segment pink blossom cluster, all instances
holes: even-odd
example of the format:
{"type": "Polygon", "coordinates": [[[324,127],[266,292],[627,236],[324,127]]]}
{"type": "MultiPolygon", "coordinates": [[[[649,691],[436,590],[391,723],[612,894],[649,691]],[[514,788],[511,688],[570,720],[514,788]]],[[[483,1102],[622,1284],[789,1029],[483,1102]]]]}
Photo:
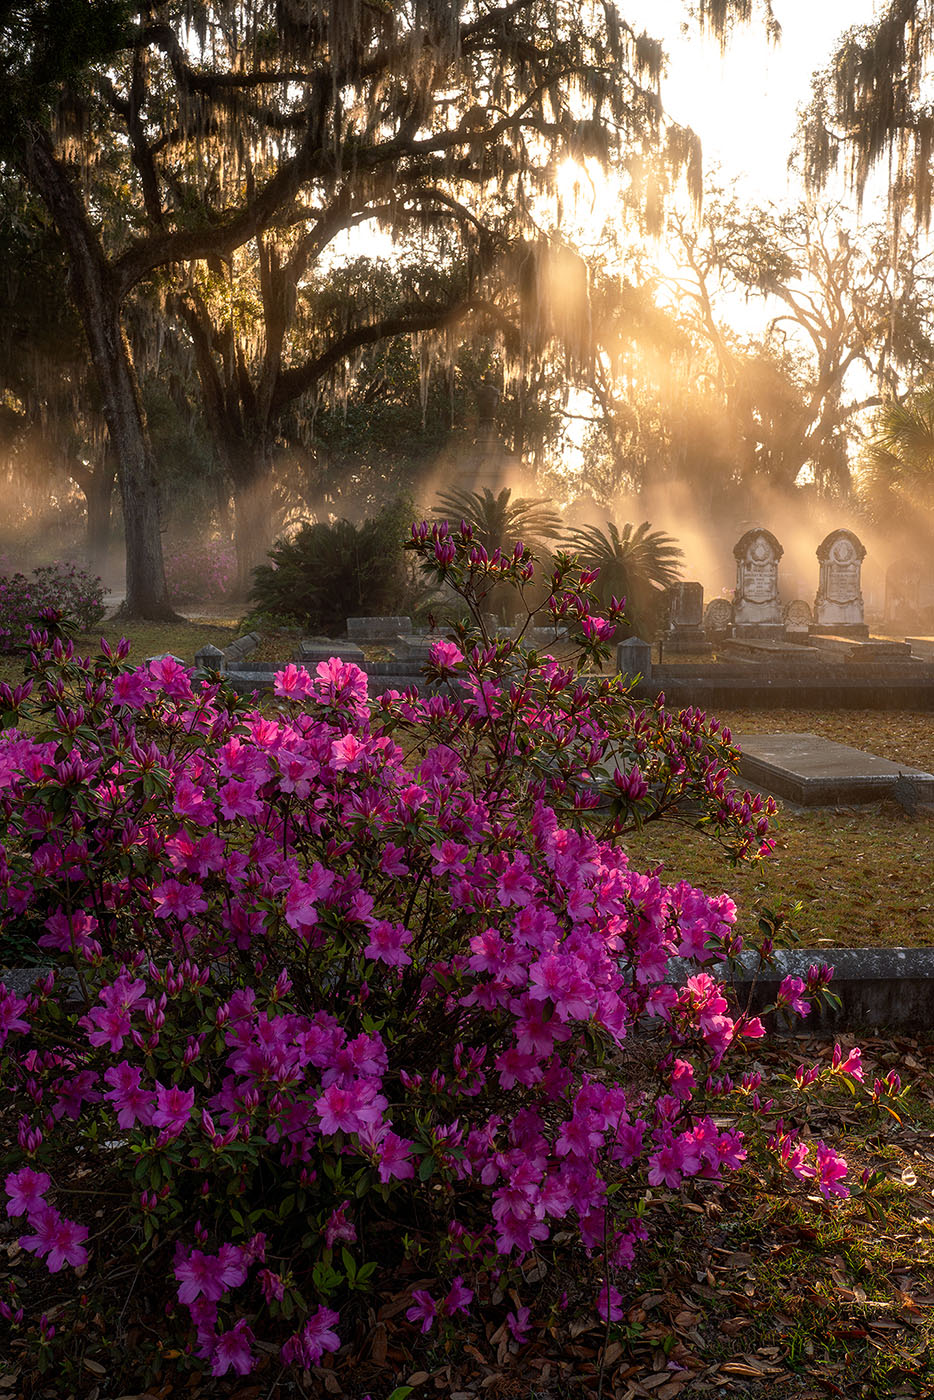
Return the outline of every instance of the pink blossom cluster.
{"type": "MultiPolygon", "coordinates": [[[[604,1263],[603,1310],[618,1306],[618,1280],[647,1234],[635,1209],[646,1187],[720,1178],[745,1162],[748,1136],[721,1121],[724,1094],[745,1109],[755,1096],[747,1083],[713,1085],[710,1072],[764,1031],[762,1023],[733,1009],[718,973],[738,946],[733,901],[634,870],[618,837],[628,821],[690,795],[748,852],[765,843],[762,804],[741,794],[724,810],[730,744],[697,712],[637,711],[617,681],[585,685],[549,658],[538,661],[475,634],[435,647],[432,692],[368,696],[366,674],[338,660],[278,672],[272,706],[251,709],[168,658],[129,670],[124,647],[84,661],[59,641],[38,657],[36,692],[0,690],[0,703],[35,726],[0,732],[0,905],[8,919],[40,920],[39,943],[56,965],[23,997],[0,986],[0,1073],[18,1109],[20,1165],[6,1177],[7,1214],[27,1217],[21,1245],[56,1269],[111,1266],[118,1241],[105,1224],[89,1250],[94,1197],[70,1196],[70,1165],[89,1154],[133,1228],[141,1269],[173,1280],[168,1310],[186,1353],[218,1375],[249,1372],[260,1346],[277,1345],[284,1363],[309,1366],[340,1346],[343,1314],[362,1290],[394,1275],[412,1248],[439,1285],[414,1289],[407,1320],[424,1332],[465,1312],[547,1241],[604,1263]],[[650,1027],[668,1041],[652,1080],[623,1088],[611,1066],[650,1027]],[[668,978],[675,957],[696,966],[681,986],[668,978]],[[608,750],[617,766],[599,777],[608,750]]],[[[836,1160],[825,1148],[812,1169],[826,1195],[845,1194],[836,1160]]],[[[807,1168],[780,1136],[772,1151],[796,1177],[807,1168]]],[[[467,576],[489,566],[455,538],[467,576]]],[[[527,1336],[531,1310],[517,1304],[511,1334],[527,1336]]],[[[564,583],[583,613],[587,592],[564,583]]],[[[448,542],[419,535],[426,551],[448,542]]]]}

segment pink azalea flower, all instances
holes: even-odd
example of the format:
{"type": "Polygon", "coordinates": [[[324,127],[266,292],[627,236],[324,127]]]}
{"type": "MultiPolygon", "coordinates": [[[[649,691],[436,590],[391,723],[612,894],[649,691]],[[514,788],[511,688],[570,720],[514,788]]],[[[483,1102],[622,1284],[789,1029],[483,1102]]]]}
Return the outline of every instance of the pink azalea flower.
{"type": "Polygon", "coordinates": [[[153,896],[155,904],[155,917],[160,918],[176,918],[182,920],[188,919],[194,914],[205,911],[208,907],[199,887],[193,884],[183,884],[176,880],[170,879],[153,886],[153,896]]]}
{"type": "Polygon", "coordinates": [[[113,1087],[104,1094],[104,1099],[110,1101],[117,1112],[117,1123],[122,1128],[132,1128],[138,1123],[148,1127],[152,1122],[153,1111],[152,1106],[156,1098],[156,1093],[140,1088],[141,1070],[124,1060],[104,1070],[104,1081],[113,1087]]]}
{"type": "Polygon", "coordinates": [[[27,1001],[8,991],[4,983],[0,983],[0,1045],[4,1044],[8,1036],[12,1033],[21,1033],[29,1030],[29,1023],[22,1019],[21,1013],[27,1009],[27,1001]]]}
{"type": "Polygon", "coordinates": [[[113,697],[116,704],[135,709],[141,709],[152,696],[153,688],[149,675],[145,670],[140,670],[118,674],[113,681],[113,697]]]}
{"type": "Polygon", "coordinates": [[[49,1272],[57,1273],[66,1263],[77,1269],[87,1262],[88,1254],[82,1243],[88,1236],[88,1228],[63,1219],[55,1208],[43,1205],[28,1220],[36,1233],[18,1238],[20,1248],[45,1258],[49,1272]]]}
{"type": "Polygon", "coordinates": [[[368,1125],[378,1122],[388,1101],[379,1094],[373,1081],[358,1080],[345,1087],[332,1083],[316,1101],[314,1107],[319,1117],[321,1131],[327,1135],[339,1131],[354,1133],[365,1130],[368,1125]]]}
{"type": "Polygon", "coordinates": [[[521,1346],[526,1345],[529,1339],[530,1321],[531,1316],[529,1307],[518,1307],[515,1313],[509,1312],[506,1317],[506,1324],[515,1342],[521,1346]]]}
{"type": "Polygon", "coordinates": [[[301,1332],[288,1339],[281,1349],[281,1358],[284,1364],[302,1364],[306,1369],[318,1364],[324,1352],[337,1352],[340,1347],[340,1338],[333,1329],[339,1321],[339,1314],[321,1305],[308,1320],[301,1332]]]}
{"type": "Polygon", "coordinates": [[[780,985],[778,995],[778,1005],[787,1007],[803,1017],[808,1015],[811,1009],[810,1003],[802,994],[806,991],[805,983],[799,978],[789,975],[784,978],[780,985]]]}
{"type": "Polygon", "coordinates": [[[818,1142],[816,1149],[816,1175],[818,1188],[826,1199],[833,1196],[849,1197],[849,1190],[842,1182],[841,1178],[847,1174],[848,1167],[845,1159],[826,1147],[823,1142],[818,1142]]]}
{"type": "Polygon", "coordinates": [[[439,640],[430,647],[429,656],[431,663],[441,670],[451,670],[465,659],[463,654],[454,643],[444,640],[439,640]]]}
{"type": "Polygon", "coordinates": [[[441,1309],[445,1315],[450,1317],[460,1312],[466,1313],[474,1296],[474,1291],[465,1286],[461,1276],[457,1275],[453,1280],[451,1287],[442,1304],[441,1309]]]}
{"type": "Polygon", "coordinates": [[[189,1121],[195,1098],[195,1088],[185,1091],[177,1086],[166,1087],[156,1081],[156,1095],[157,1105],[152,1114],[151,1125],[165,1130],[176,1136],[181,1133],[189,1121]]]}
{"type": "Polygon", "coordinates": [[[46,1173],[36,1172],[27,1166],[18,1171],[8,1174],[4,1182],[6,1193],[9,1198],[6,1208],[7,1213],[10,1217],[25,1215],[30,1218],[45,1205],[43,1198],[50,1184],[50,1178],[46,1173]]]}
{"type": "Polygon", "coordinates": [[[221,1334],[217,1339],[211,1359],[211,1374],[216,1377],[226,1374],[229,1369],[240,1375],[248,1374],[256,1363],[250,1347],[255,1337],[245,1320],[241,1318],[232,1329],[221,1334]]]}
{"type": "Polygon", "coordinates": [[[597,1305],[597,1312],[605,1322],[609,1316],[609,1321],[619,1321],[623,1315],[623,1295],[613,1286],[605,1283],[598,1294],[597,1305]]]}
{"type": "Polygon", "coordinates": [[[356,1242],[357,1232],[353,1223],[347,1219],[346,1213],[350,1206],[350,1201],[344,1201],[340,1207],[332,1213],[325,1225],[325,1245],[327,1249],[332,1249],[336,1241],[356,1242]]]}
{"type": "Polygon", "coordinates": [[[379,1158],[378,1171],[380,1181],[384,1184],[393,1179],[412,1179],[415,1174],[415,1166],[410,1157],[412,1144],[389,1130],[383,1136],[378,1145],[379,1158]]]}
{"type": "Polygon", "coordinates": [[[412,1294],[413,1304],[406,1312],[407,1319],[420,1325],[420,1329],[423,1334],[427,1334],[432,1328],[436,1319],[438,1311],[437,1303],[426,1290],[414,1290],[412,1294]]]}
{"type": "Polygon", "coordinates": [[[283,670],[274,674],[274,693],[277,697],[296,700],[303,698],[311,693],[311,679],[305,669],[296,667],[293,663],[288,663],[283,670]]]}
{"type": "Polygon", "coordinates": [[[191,1304],[201,1296],[210,1302],[219,1301],[227,1290],[224,1265],[218,1256],[210,1255],[193,1248],[186,1257],[181,1257],[176,1260],[174,1272],[179,1285],[177,1295],[180,1303],[191,1304]]]}
{"type": "Polygon", "coordinates": [[[404,950],[404,946],[412,942],[413,934],[402,924],[394,924],[384,920],[378,920],[370,929],[370,940],[363,950],[364,957],[373,960],[377,960],[392,966],[403,966],[411,963],[411,959],[404,950]]]}

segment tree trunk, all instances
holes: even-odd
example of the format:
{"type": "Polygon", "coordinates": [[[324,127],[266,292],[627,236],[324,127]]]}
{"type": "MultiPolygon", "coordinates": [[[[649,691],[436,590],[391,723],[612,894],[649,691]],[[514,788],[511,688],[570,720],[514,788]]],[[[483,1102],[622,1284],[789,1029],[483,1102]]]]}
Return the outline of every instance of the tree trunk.
{"type": "Polygon", "coordinates": [[[122,329],[119,299],[104,253],[65,168],[57,161],[46,133],[37,128],[31,134],[27,154],[27,169],[32,186],[49,209],[65,245],[69,262],[69,287],[82,322],[101,393],[103,411],[115,457],[123,510],[126,547],[126,599],[122,615],[151,620],[180,620],[169,603],[161,545],[159,495],[154,462],[142,413],[134,371],[122,329]]]}
{"type": "Polygon", "coordinates": [[[234,519],[234,541],[236,561],[236,575],[230,597],[239,601],[247,598],[253,586],[253,569],[263,561],[272,542],[270,528],[269,472],[266,468],[258,464],[255,474],[249,482],[242,478],[233,484],[234,519]]]}

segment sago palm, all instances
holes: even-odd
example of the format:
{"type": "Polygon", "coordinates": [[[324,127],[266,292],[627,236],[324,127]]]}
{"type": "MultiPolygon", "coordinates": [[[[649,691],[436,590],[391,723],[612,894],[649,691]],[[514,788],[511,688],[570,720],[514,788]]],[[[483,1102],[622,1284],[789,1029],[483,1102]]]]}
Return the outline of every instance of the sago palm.
{"type": "Polygon", "coordinates": [[[454,529],[463,520],[472,527],[474,540],[490,553],[497,549],[510,552],[519,540],[534,549],[558,535],[561,529],[561,518],[545,498],[512,498],[511,488],[505,488],[495,495],[488,487],[481,492],[455,490],[438,494],[439,505],[434,508],[435,515],[447,520],[454,529]]]}
{"type": "Polygon", "coordinates": [[[680,578],[683,555],[675,540],[662,531],[652,531],[648,520],[635,527],[627,521],[621,529],[608,520],[605,532],[597,527],[582,527],[569,532],[567,538],[569,546],[589,568],[599,569],[599,575],[593,586],[598,597],[606,604],[613,597],[626,599],[626,615],[633,629],[644,636],[650,636],[658,629],[664,592],[680,578]]]}
{"type": "Polygon", "coordinates": [[[881,523],[916,523],[917,511],[930,512],[934,507],[934,386],[929,386],[902,402],[892,400],[883,406],[876,418],[871,439],[864,457],[859,492],[872,515],[881,523]]]}

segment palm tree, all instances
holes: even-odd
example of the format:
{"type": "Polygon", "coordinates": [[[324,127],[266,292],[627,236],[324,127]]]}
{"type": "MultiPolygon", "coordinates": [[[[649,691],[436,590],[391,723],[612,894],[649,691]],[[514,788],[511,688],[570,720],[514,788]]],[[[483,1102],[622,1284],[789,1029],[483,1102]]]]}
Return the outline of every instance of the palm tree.
{"type": "Polygon", "coordinates": [[[474,541],[491,553],[496,549],[510,553],[518,540],[534,549],[560,533],[562,524],[560,516],[545,498],[513,498],[510,488],[505,488],[496,495],[487,487],[481,492],[462,490],[439,493],[434,513],[440,518],[447,519],[454,529],[462,519],[472,527],[474,541]]]}
{"type": "Polygon", "coordinates": [[[649,521],[644,521],[636,528],[629,521],[620,529],[608,520],[605,532],[596,527],[577,528],[567,534],[568,543],[587,567],[599,569],[599,575],[592,587],[604,605],[613,597],[626,599],[626,614],[632,630],[649,639],[660,627],[665,592],[678,580],[681,573],[683,554],[673,538],[662,531],[651,531],[649,521]]]}
{"type": "MultiPolygon", "coordinates": [[[[440,493],[434,512],[439,518],[447,520],[454,530],[463,521],[471,527],[475,543],[484,547],[489,555],[498,550],[511,555],[515,544],[520,541],[547,563],[549,551],[545,542],[558,536],[562,528],[561,517],[546,498],[512,498],[511,488],[504,488],[496,495],[487,487],[480,492],[457,490],[440,493]]],[[[513,621],[505,615],[517,601],[511,585],[492,585],[485,594],[484,608],[504,620],[513,621]]],[[[535,602],[525,599],[526,605],[534,612],[535,602]]],[[[543,597],[545,591],[540,584],[537,591],[543,597]]]]}
{"type": "Polygon", "coordinates": [[[883,405],[876,418],[873,433],[863,460],[860,484],[860,494],[871,515],[880,523],[917,526],[919,512],[929,517],[934,505],[934,385],[922,389],[903,402],[894,399],[883,405]]]}

